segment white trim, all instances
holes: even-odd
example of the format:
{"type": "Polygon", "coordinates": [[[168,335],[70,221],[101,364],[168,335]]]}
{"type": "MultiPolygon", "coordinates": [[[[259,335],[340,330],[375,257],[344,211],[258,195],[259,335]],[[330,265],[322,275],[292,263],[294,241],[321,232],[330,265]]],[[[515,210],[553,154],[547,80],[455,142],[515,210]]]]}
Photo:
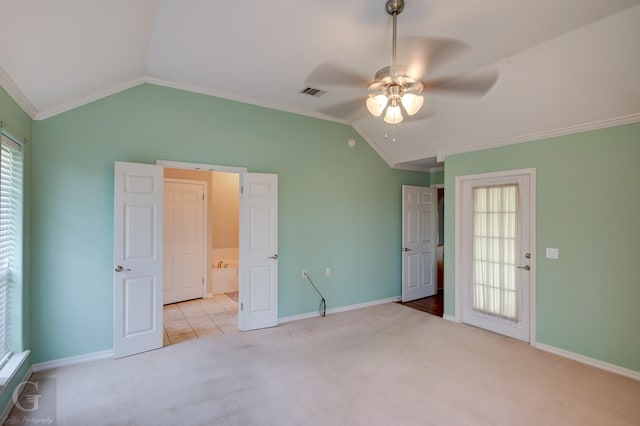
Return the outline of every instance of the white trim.
{"type": "Polygon", "coordinates": [[[529,172],[529,189],[530,195],[529,199],[530,205],[529,204],[530,248],[530,257],[529,262],[530,268],[529,297],[529,344],[534,347],[537,343],[537,318],[536,314],[537,298],[537,242],[536,238],[537,232],[537,168],[524,169],[529,172]]]}
{"type": "Polygon", "coordinates": [[[0,68],[0,85],[18,105],[21,108],[34,120],[37,115],[37,109],[24,94],[13,80],[4,69],[1,65],[0,68]]]}
{"type": "Polygon", "coordinates": [[[140,76],[127,81],[117,83],[106,88],[95,92],[89,95],[76,98],[64,103],[41,111],[36,113],[34,120],[42,120],[76,108],[83,105],[87,104],[145,83],[147,79],[143,76],[140,76]]]}
{"type": "MultiPolygon", "coordinates": [[[[8,417],[15,405],[14,397],[9,399],[9,401],[0,415],[0,424],[4,425],[8,417]]],[[[28,380],[33,373],[33,368],[29,367],[25,374],[21,379],[20,382],[24,382],[28,380]]]]}
{"type": "Polygon", "coordinates": [[[17,371],[20,369],[30,353],[31,351],[27,350],[20,353],[11,354],[7,361],[0,370],[0,387],[4,387],[13,379],[17,371]]]}
{"type": "Polygon", "coordinates": [[[146,83],[152,84],[205,95],[252,105],[314,118],[345,124],[351,124],[349,121],[341,120],[319,113],[306,111],[281,105],[264,102],[254,99],[233,94],[228,92],[201,86],[192,85],[171,80],[147,75],[145,78],[146,83]]]}
{"type": "Polygon", "coordinates": [[[433,173],[442,172],[444,171],[444,166],[435,166],[437,167],[432,167],[429,169],[429,173],[433,173]]]}
{"type": "Polygon", "coordinates": [[[529,211],[530,233],[530,253],[531,257],[529,261],[530,266],[529,299],[529,344],[535,347],[537,342],[536,329],[536,278],[536,221],[536,202],[537,196],[536,183],[537,179],[536,168],[521,169],[455,176],[455,197],[454,214],[455,218],[454,241],[454,281],[455,303],[455,322],[462,322],[463,299],[462,292],[458,290],[463,288],[462,278],[463,274],[462,250],[463,246],[463,214],[462,210],[463,200],[462,184],[466,181],[482,179],[498,179],[518,175],[528,175],[530,199],[529,211]]]}
{"type": "MultiPolygon", "coordinates": [[[[356,304],[340,307],[326,310],[326,314],[332,314],[354,310],[378,305],[388,303],[400,301],[400,296],[393,297],[387,298],[356,304]]],[[[310,312],[291,316],[279,318],[278,320],[278,324],[282,324],[295,321],[312,318],[320,316],[320,312],[310,312]]]]}
{"type": "Polygon", "coordinates": [[[443,314],[443,319],[445,319],[445,320],[457,323],[459,323],[459,321],[455,318],[457,317],[447,314],[443,314]]]}
{"type": "Polygon", "coordinates": [[[113,359],[114,355],[113,349],[107,350],[80,355],[64,358],[43,362],[32,365],[33,372],[38,372],[56,368],[64,367],[79,364],[101,360],[108,359],[113,359]]]}
{"type": "Polygon", "coordinates": [[[640,381],[640,371],[633,370],[582,355],[549,345],[538,342],[534,347],[541,350],[591,366],[597,368],[634,379],[640,381]]]}
{"type": "Polygon", "coordinates": [[[437,154],[437,161],[445,161],[446,156],[483,150],[522,143],[529,142],[578,133],[640,122],[640,113],[636,113],[627,116],[617,117],[576,125],[556,129],[537,132],[498,140],[490,142],[452,150],[437,154]]]}
{"type": "MultiPolygon", "coordinates": [[[[382,159],[386,162],[388,166],[392,168],[396,168],[397,164],[394,164],[388,156],[386,152],[376,143],[374,139],[370,137],[368,133],[361,128],[356,122],[350,124],[352,127],[382,159]]],[[[424,169],[420,169],[406,168],[405,170],[421,171],[424,172],[424,169]]]]}
{"type": "Polygon", "coordinates": [[[212,172],[214,171],[218,172],[237,173],[246,173],[248,168],[242,167],[228,166],[208,164],[204,163],[193,163],[176,161],[162,160],[156,160],[156,165],[158,165],[167,168],[173,168],[191,170],[195,170],[212,172]]]}
{"type": "Polygon", "coordinates": [[[463,199],[462,182],[466,176],[455,176],[455,180],[454,189],[455,193],[454,206],[454,307],[455,305],[454,321],[458,323],[462,323],[462,316],[463,304],[461,292],[455,290],[463,288],[462,277],[462,262],[458,260],[462,258],[463,235],[462,231],[463,215],[460,206],[463,206],[463,199]]]}

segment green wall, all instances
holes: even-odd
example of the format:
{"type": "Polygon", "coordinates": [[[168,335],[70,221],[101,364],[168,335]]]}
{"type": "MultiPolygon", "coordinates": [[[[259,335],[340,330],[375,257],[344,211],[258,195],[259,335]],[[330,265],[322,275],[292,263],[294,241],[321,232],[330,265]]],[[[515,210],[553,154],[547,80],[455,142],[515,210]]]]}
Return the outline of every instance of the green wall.
{"type": "Polygon", "coordinates": [[[640,321],[640,280],[637,267],[640,254],[639,244],[640,240],[640,123],[627,125],[446,157],[445,181],[446,187],[445,212],[445,314],[455,315],[454,290],[454,246],[455,176],[532,167],[537,169],[536,251],[537,275],[536,315],[537,341],[543,343],[640,372],[640,343],[638,328],[640,321]],[[546,247],[559,247],[559,260],[545,259],[546,247]]]}
{"type": "MultiPolygon", "coordinates": [[[[9,349],[13,352],[19,352],[30,348],[30,258],[29,249],[30,229],[29,225],[31,208],[30,202],[31,174],[31,152],[32,120],[14,101],[4,90],[0,87],[0,119],[3,123],[2,131],[23,143],[24,177],[24,184],[23,205],[24,211],[23,224],[24,228],[23,235],[23,289],[22,294],[10,294],[13,309],[8,312],[9,325],[8,334],[9,349]]],[[[13,380],[0,390],[0,412],[9,403],[13,390],[28,371],[31,361],[30,356],[23,365],[16,373],[13,380]]]]}
{"type": "Polygon", "coordinates": [[[277,173],[279,178],[279,317],[317,311],[319,301],[313,289],[299,277],[306,268],[324,295],[328,309],[400,295],[401,284],[401,184],[429,185],[429,174],[392,170],[349,126],[207,96],[151,85],[142,85],[42,121],[33,122],[33,207],[32,340],[34,363],[112,349],[113,270],[113,161],[152,163],[159,159],[247,167],[249,171],[277,173]],[[353,151],[346,146],[350,137],[360,142],[353,151]],[[332,267],[332,277],[324,277],[324,266],[332,267]]]}

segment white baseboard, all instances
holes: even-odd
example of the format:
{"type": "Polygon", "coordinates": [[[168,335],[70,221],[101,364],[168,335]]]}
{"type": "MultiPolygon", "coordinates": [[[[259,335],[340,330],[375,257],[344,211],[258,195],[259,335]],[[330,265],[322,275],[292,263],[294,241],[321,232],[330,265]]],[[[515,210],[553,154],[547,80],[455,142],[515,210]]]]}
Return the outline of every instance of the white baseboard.
{"type": "Polygon", "coordinates": [[[443,319],[453,322],[459,322],[456,319],[456,317],[448,314],[443,314],[443,319]]]}
{"type": "MultiPolygon", "coordinates": [[[[396,302],[402,299],[398,296],[387,298],[357,304],[349,305],[341,307],[329,309],[326,310],[326,314],[332,314],[354,310],[378,305],[386,303],[396,302]]],[[[278,324],[281,324],[320,316],[320,312],[311,312],[286,317],[278,318],[278,324]]]]}
{"type": "Polygon", "coordinates": [[[114,355],[113,350],[107,350],[103,351],[100,351],[87,354],[58,359],[35,364],[32,364],[33,372],[37,372],[51,369],[89,362],[105,359],[112,359],[114,355]]]}
{"type": "Polygon", "coordinates": [[[614,373],[640,381],[640,371],[636,371],[595,359],[545,344],[537,342],[535,345],[536,348],[547,352],[580,362],[581,363],[614,373]]]}
{"type": "MultiPolygon", "coordinates": [[[[15,404],[14,398],[13,397],[9,399],[9,401],[0,415],[0,424],[4,425],[15,404]]],[[[33,368],[32,366],[28,368],[25,374],[19,382],[24,382],[28,380],[31,376],[33,372],[33,368]]]]}

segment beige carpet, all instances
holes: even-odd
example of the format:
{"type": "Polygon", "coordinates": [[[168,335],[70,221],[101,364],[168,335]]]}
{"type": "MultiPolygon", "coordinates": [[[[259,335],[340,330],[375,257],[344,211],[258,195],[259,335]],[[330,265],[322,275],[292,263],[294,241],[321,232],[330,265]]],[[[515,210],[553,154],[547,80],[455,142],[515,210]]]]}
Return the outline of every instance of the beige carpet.
{"type": "Polygon", "coordinates": [[[286,324],[271,329],[193,340],[117,361],[107,360],[42,372],[34,375],[33,380],[55,377],[58,425],[427,425],[431,424],[474,425],[607,425],[640,424],[640,382],[593,368],[534,349],[527,344],[467,326],[454,323],[393,303],[286,324]]]}

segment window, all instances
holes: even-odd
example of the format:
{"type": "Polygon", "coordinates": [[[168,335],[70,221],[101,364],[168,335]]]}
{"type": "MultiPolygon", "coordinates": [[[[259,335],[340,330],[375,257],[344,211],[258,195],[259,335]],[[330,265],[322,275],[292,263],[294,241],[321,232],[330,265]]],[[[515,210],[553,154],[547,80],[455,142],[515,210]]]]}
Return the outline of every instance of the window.
{"type": "Polygon", "coordinates": [[[518,186],[512,184],[473,188],[474,218],[473,263],[474,272],[473,293],[473,309],[479,312],[513,321],[517,321],[519,317],[518,306],[518,298],[515,273],[516,267],[515,261],[516,245],[516,223],[518,204],[518,186]]]}
{"type": "Polygon", "coordinates": [[[23,158],[20,146],[4,135],[1,136],[0,163],[0,368],[4,366],[11,356],[8,339],[8,332],[12,319],[9,315],[11,298],[12,293],[22,291],[22,194],[23,190],[22,169],[23,158]]]}

